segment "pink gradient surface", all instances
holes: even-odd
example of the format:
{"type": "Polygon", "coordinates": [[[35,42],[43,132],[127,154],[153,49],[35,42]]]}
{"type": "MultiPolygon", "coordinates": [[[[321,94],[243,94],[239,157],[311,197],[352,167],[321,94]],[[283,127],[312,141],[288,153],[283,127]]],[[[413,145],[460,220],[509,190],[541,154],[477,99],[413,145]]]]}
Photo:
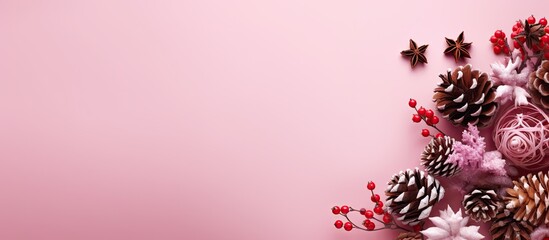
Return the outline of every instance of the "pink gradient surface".
{"type": "MultiPolygon", "coordinates": [[[[332,224],[337,218],[328,211],[332,205],[371,206],[364,185],[370,179],[382,185],[399,170],[418,165],[418,156],[427,140],[419,136],[420,126],[411,124],[407,101],[410,96],[428,106],[438,74],[455,65],[453,59],[443,56],[444,36],[455,38],[464,29],[466,41],[473,41],[471,64],[485,72],[496,58],[491,52],[488,39],[495,29],[509,30],[515,20],[533,14],[540,17],[549,6],[545,0],[533,4],[503,4],[485,1],[462,1],[457,9],[440,0],[424,4],[405,1],[320,1],[316,0],[152,1],[109,0],[87,1],[4,1],[0,3],[0,223],[0,239],[105,239],[208,239],[247,240],[314,239],[319,240],[352,239],[391,239],[393,232],[366,233],[337,231],[332,224]],[[428,46],[428,65],[411,70],[407,59],[401,58],[399,52],[407,47],[409,37],[428,46]]],[[[445,202],[458,207],[459,198],[447,197],[445,202]]]]}

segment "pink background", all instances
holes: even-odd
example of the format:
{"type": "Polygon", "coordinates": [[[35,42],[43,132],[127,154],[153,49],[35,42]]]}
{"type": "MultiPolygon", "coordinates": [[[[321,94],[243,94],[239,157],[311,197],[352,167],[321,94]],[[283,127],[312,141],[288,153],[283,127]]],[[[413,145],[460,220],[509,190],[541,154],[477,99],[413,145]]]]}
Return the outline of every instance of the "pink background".
{"type": "MultiPolygon", "coordinates": [[[[422,104],[432,107],[430,100],[438,75],[456,63],[441,53],[445,47],[444,36],[455,38],[464,29],[466,41],[473,41],[472,59],[467,61],[485,72],[494,59],[488,39],[495,29],[502,28],[509,34],[514,21],[534,13],[538,19],[549,6],[545,0],[530,4],[504,4],[499,1],[462,1],[456,6],[438,0],[427,4],[388,1],[258,0],[211,1],[138,1],[132,0],[52,1],[2,0],[0,8],[0,239],[278,239],[390,239],[394,233],[343,232],[331,226],[337,218],[329,213],[334,204],[371,207],[364,185],[370,179],[382,185],[397,171],[418,165],[418,155],[428,141],[419,136],[420,126],[411,123],[407,100],[413,96],[422,104]],[[428,46],[428,65],[411,70],[407,59],[400,58],[399,52],[407,47],[409,37],[428,46]]],[[[451,205],[459,206],[455,198],[451,205]]]]}

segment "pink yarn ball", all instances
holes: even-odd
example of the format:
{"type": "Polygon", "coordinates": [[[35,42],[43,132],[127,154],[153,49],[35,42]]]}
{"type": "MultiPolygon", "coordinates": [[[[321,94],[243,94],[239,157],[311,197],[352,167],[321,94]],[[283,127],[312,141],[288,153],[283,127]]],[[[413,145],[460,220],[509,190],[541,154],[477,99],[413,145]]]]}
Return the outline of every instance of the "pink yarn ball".
{"type": "Polygon", "coordinates": [[[494,141],[497,148],[507,159],[517,166],[529,170],[538,170],[549,166],[549,159],[546,159],[546,156],[549,152],[549,119],[545,112],[532,104],[522,106],[516,106],[509,109],[499,118],[494,129],[494,141]]]}

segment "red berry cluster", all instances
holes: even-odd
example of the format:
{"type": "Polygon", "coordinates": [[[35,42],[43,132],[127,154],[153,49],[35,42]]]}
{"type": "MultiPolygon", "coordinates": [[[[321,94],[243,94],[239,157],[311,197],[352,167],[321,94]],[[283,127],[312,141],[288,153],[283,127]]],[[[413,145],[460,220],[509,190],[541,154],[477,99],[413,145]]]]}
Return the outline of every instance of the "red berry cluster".
{"type": "MultiPolygon", "coordinates": [[[[512,30],[511,37],[514,49],[519,49],[521,53],[522,58],[525,59],[525,48],[524,44],[527,39],[523,36],[519,36],[524,30],[525,22],[529,24],[536,24],[536,18],[532,15],[526,19],[524,23],[523,21],[518,21],[513,25],[512,30]]],[[[531,48],[532,52],[546,59],[549,59],[549,26],[547,26],[548,22],[547,18],[542,18],[537,21],[537,23],[544,27],[545,35],[541,37],[539,43],[531,48]]],[[[493,50],[495,54],[503,53],[509,56],[510,52],[509,47],[505,34],[502,30],[496,30],[494,35],[490,37],[490,41],[493,45],[493,50]]]]}
{"type": "Polygon", "coordinates": [[[499,54],[503,52],[504,54],[509,55],[510,51],[509,46],[507,43],[507,41],[505,33],[501,30],[497,30],[490,38],[490,41],[493,45],[493,50],[495,54],[499,54]]]}
{"type": "Polygon", "coordinates": [[[374,182],[370,181],[366,187],[371,193],[371,201],[376,204],[373,209],[360,208],[359,210],[353,208],[346,205],[340,206],[334,206],[331,210],[333,214],[337,215],[341,215],[345,217],[346,222],[339,220],[335,221],[334,226],[338,229],[344,228],[346,231],[350,231],[355,228],[366,231],[373,231],[385,229],[396,229],[398,228],[407,231],[411,231],[399,225],[395,222],[390,214],[383,209],[384,204],[380,199],[380,195],[373,192],[376,186],[374,182]],[[362,223],[362,227],[356,224],[347,216],[351,212],[358,212],[366,218],[362,223]],[[383,223],[383,227],[376,229],[376,226],[375,222],[383,223]],[[374,215],[382,216],[380,219],[374,215]]]}
{"type": "MultiPolygon", "coordinates": [[[[438,137],[443,137],[445,135],[436,126],[436,124],[438,124],[440,120],[437,116],[434,115],[434,111],[430,109],[425,109],[424,107],[416,108],[417,104],[417,101],[413,99],[410,99],[408,105],[416,110],[416,114],[413,114],[412,119],[413,122],[418,123],[422,121],[423,121],[429,126],[433,128],[439,132],[434,136],[432,137],[440,138],[438,137]]],[[[423,137],[427,137],[431,136],[431,134],[429,130],[425,128],[421,130],[421,134],[423,137]]]]}

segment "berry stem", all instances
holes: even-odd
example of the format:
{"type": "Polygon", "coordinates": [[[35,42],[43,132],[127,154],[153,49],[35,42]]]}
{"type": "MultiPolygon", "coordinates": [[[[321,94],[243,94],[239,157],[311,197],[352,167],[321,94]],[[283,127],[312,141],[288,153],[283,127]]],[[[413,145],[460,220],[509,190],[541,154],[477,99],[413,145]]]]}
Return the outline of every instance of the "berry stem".
{"type": "MultiPolygon", "coordinates": [[[[433,128],[444,135],[447,135],[444,132],[437,127],[436,126],[435,124],[428,124],[427,121],[427,117],[423,116],[419,114],[418,109],[417,107],[414,107],[415,110],[421,118],[424,123],[425,121],[425,124],[433,128]]],[[[433,138],[435,137],[433,136],[432,136],[433,138]]]]}

